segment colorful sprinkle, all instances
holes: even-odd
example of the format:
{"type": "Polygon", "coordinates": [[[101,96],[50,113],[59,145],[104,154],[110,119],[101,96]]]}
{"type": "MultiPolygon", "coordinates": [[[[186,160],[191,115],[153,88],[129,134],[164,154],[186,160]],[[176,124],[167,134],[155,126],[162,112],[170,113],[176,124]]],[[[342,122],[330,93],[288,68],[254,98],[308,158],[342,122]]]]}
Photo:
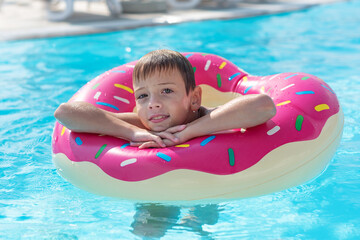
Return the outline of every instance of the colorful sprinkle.
{"type": "Polygon", "coordinates": [[[263,85],[260,90],[261,93],[265,93],[265,87],[263,85]]]}
{"type": "Polygon", "coordinates": [[[296,119],[296,123],[295,126],[296,130],[301,131],[304,118],[302,115],[298,115],[296,119]]]}
{"type": "Polygon", "coordinates": [[[98,100],[101,94],[101,92],[96,92],[95,96],[94,94],[94,99],[98,100]]]}
{"type": "Polygon", "coordinates": [[[287,86],[279,90],[282,91],[295,85],[296,84],[291,84],[287,86]]]}
{"type": "Polygon", "coordinates": [[[268,79],[271,80],[277,77],[279,74],[276,74],[274,75],[270,78],[268,79]]]}
{"type": "Polygon", "coordinates": [[[118,73],[126,73],[126,71],[124,70],[114,70],[111,72],[118,73]]]}
{"type": "Polygon", "coordinates": [[[65,132],[66,128],[64,125],[61,132],[61,136],[63,136],[65,132]]]}
{"type": "Polygon", "coordinates": [[[301,92],[296,92],[297,95],[301,95],[312,94],[316,94],[312,91],[299,91],[301,92]]]}
{"type": "Polygon", "coordinates": [[[201,146],[205,146],[206,145],[216,137],[217,136],[211,136],[207,138],[200,143],[201,146]]]}
{"type": "Polygon", "coordinates": [[[245,75],[242,80],[242,83],[246,83],[248,79],[247,75],[246,77],[245,75]]]}
{"type": "Polygon", "coordinates": [[[105,148],[106,148],[107,144],[104,144],[98,151],[95,156],[95,159],[97,159],[101,154],[105,148]]]}
{"type": "Polygon", "coordinates": [[[326,86],[322,84],[321,85],[321,86],[328,90],[332,93],[335,94],[331,89],[326,86]]]}
{"type": "Polygon", "coordinates": [[[280,106],[288,104],[292,101],[289,100],[276,104],[276,106],[280,106]]]}
{"type": "Polygon", "coordinates": [[[284,78],[286,80],[290,78],[298,75],[299,74],[293,74],[291,75],[290,75],[284,78]]]}
{"type": "Polygon", "coordinates": [[[189,58],[195,54],[189,54],[184,57],[189,58]]]}
{"type": "Polygon", "coordinates": [[[158,157],[168,162],[172,161],[171,160],[171,157],[163,153],[159,152],[155,155],[158,157]]]}
{"type": "Polygon", "coordinates": [[[120,166],[123,167],[131,164],[136,163],[137,159],[135,158],[130,158],[132,159],[123,160],[125,161],[121,162],[120,166]]]}
{"type": "Polygon", "coordinates": [[[196,67],[193,67],[194,74],[196,71],[196,67]]]}
{"type": "Polygon", "coordinates": [[[204,53],[200,54],[203,56],[210,55],[208,53],[204,53]]]}
{"type": "Polygon", "coordinates": [[[177,147],[181,147],[185,148],[191,146],[188,144],[181,144],[179,145],[174,146],[177,147]]]}
{"type": "Polygon", "coordinates": [[[249,87],[245,89],[244,94],[246,94],[252,87],[253,86],[249,86],[249,87]]]}
{"type": "Polygon", "coordinates": [[[319,112],[325,110],[330,109],[328,105],[326,104],[320,104],[314,107],[317,112],[319,112]]]}
{"type": "Polygon", "coordinates": [[[219,69],[223,69],[226,65],[227,63],[226,62],[222,62],[222,63],[219,68],[219,69]]]}
{"type": "Polygon", "coordinates": [[[96,102],[96,104],[109,107],[114,109],[118,111],[119,111],[119,108],[111,104],[103,102],[96,102]]]}
{"type": "Polygon", "coordinates": [[[221,75],[219,74],[217,74],[216,78],[217,76],[217,83],[219,88],[220,88],[222,84],[221,79],[221,75]]]}
{"type": "Polygon", "coordinates": [[[229,148],[228,151],[229,158],[229,162],[230,166],[234,166],[235,164],[235,159],[234,152],[232,148],[229,148]]]}
{"type": "Polygon", "coordinates": [[[304,77],[302,77],[301,80],[306,80],[310,78],[311,77],[306,76],[304,77]]]}
{"type": "Polygon", "coordinates": [[[113,96],[115,99],[123,102],[128,104],[131,102],[129,100],[118,96],[113,96]]]}
{"type": "Polygon", "coordinates": [[[121,84],[114,84],[115,87],[120,88],[127,91],[131,93],[133,93],[133,90],[130,88],[121,84]]]}
{"type": "Polygon", "coordinates": [[[126,67],[130,68],[134,68],[136,66],[134,65],[126,65],[126,67]]]}
{"type": "Polygon", "coordinates": [[[240,74],[239,72],[234,74],[228,78],[229,81],[233,80],[233,79],[241,74],[241,72],[240,74]]]}
{"type": "Polygon", "coordinates": [[[123,149],[127,147],[128,146],[130,146],[130,143],[125,143],[127,144],[123,144],[120,148],[121,149],[123,149]]]}
{"type": "Polygon", "coordinates": [[[272,135],[279,131],[280,129],[280,127],[278,126],[276,126],[274,127],[267,132],[267,135],[271,136],[272,135]]]}
{"type": "Polygon", "coordinates": [[[78,145],[82,145],[83,143],[80,137],[76,137],[75,141],[78,145]]]}
{"type": "Polygon", "coordinates": [[[204,70],[207,71],[209,68],[211,64],[211,60],[207,60],[204,70]]]}
{"type": "Polygon", "coordinates": [[[96,83],[92,88],[93,90],[97,88],[100,84],[101,83],[96,83]]]}

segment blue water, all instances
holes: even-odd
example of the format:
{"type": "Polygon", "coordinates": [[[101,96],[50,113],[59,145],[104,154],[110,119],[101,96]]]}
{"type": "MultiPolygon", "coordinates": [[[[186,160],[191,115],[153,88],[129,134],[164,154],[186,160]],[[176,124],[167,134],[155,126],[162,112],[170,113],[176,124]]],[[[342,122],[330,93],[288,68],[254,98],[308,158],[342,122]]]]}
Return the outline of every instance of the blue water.
{"type": "Polygon", "coordinates": [[[166,239],[360,239],[360,112],[360,74],[359,70],[360,56],[360,1],[348,1],[291,13],[237,20],[197,22],[177,25],[135,29],[119,32],[86,36],[6,42],[0,44],[0,239],[150,239],[143,236],[166,239]],[[217,54],[225,57],[252,74],[261,75],[300,71],[316,75],[328,82],[336,92],[345,114],[345,125],[342,141],[330,165],[324,173],[309,183],[281,192],[256,198],[225,202],[217,205],[195,206],[188,208],[138,205],[131,202],[93,195],[72,186],[57,174],[51,161],[51,136],[54,123],[53,112],[59,104],[66,101],[85,83],[106,70],[139,58],[147,52],[159,48],[168,48],[180,51],[197,51],[217,54]]]}

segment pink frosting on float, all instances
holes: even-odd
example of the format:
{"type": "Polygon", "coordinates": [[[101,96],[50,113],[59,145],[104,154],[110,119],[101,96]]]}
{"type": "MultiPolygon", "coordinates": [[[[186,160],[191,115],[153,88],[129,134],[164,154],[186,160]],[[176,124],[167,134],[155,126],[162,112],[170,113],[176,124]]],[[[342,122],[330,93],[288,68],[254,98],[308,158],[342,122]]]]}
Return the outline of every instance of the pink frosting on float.
{"type": "MultiPolygon", "coordinates": [[[[243,133],[239,131],[234,133],[205,136],[196,138],[176,147],[140,150],[129,146],[127,141],[114,137],[72,132],[65,128],[59,122],[55,123],[52,146],[54,154],[61,153],[65,154],[71,161],[78,162],[86,161],[94,163],[110,176],[123,181],[139,181],[148,179],[176,169],[188,169],[215,174],[224,175],[240,172],[252,166],[262,159],[269,152],[287,143],[314,139],[318,137],[327,119],[339,111],[339,104],[336,96],[332,89],[321,79],[306,73],[284,73],[268,76],[251,76],[227,60],[216,55],[197,53],[184,53],[193,66],[197,85],[206,84],[222,92],[237,92],[243,95],[265,93],[271,96],[277,106],[277,112],[276,116],[264,124],[248,129],[243,133]]],[[[135,62],[131,62],[108,71],[95,78],[80,89],[69,101],[85,101],[103,109],[114,112],[132,112],[135,104],[132,88],[132,73],[135,62]]]]}

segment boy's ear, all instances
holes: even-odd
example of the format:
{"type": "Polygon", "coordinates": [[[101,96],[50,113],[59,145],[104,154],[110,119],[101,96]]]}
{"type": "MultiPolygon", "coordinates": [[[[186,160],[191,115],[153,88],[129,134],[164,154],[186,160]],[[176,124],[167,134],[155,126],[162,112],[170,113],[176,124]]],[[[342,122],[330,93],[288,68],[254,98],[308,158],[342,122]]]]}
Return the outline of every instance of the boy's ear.
{"type": "Polygon", "coordinates": [[[192,93],[191,104],[191,110],[193,111],[197,111],[201,106],[201,100],[202,94],[202,90],[200,86],[196,86],[192,93]]]}

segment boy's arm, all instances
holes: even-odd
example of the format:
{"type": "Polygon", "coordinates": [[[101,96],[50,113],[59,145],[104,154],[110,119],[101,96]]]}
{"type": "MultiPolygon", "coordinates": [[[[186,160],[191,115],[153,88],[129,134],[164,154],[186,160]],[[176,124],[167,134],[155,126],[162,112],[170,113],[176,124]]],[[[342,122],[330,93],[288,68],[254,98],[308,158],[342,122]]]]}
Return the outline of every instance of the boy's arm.
{"type": "MultiPolygon", "coordinates": [[[[183,142],[196,137],[210,134],[221,131],[243,128],[249,128],[264,123],[276,114],[276,109],[272,100],[268,95],[262,94],[258,94],[254,95],[245,95],[232,100],[227,103],[212,110],[205,110],[205,115],[190,123],[187,126],[183,131],[179,132],[177,137],[183,142]]],[[[168,145],[172,144],[169,142],[164,142],[168,145]]]]}
{"type": "Polygon", "coordinates": [[[151,133],[142,127],[142,125],[136,114],[128,113],[123,115],[106,111],[98,108],[86,102],[73,102],[69,103],[65,103],[61,104],[54,114],[55,118],[63,125],[69,129],[76,132],[83,132],[100,134],[114,136],[130,141],[138,142],[145,141],[154,141],[160,146],[164,147],[165,146],[161,138],[151,133]]]}

